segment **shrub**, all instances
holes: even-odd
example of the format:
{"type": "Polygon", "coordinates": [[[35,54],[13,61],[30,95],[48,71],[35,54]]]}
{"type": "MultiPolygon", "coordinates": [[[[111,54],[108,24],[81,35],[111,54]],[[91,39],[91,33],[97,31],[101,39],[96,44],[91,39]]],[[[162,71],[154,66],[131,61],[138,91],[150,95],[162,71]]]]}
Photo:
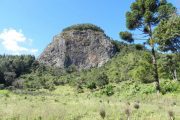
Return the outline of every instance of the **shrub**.
{"type": "Polygon", "coordinates": [[[139,66],[133,71],[134,73],[133,77],[137,80],[141,81],[143,83],[152,83],[154,81],[153,74],[153,69],[151,65],[151,64],[148,63],[144,61],[144,64],[140,65],[142,66],[139,66]]]}
{"type": "Polygon", "coordinates": [[[24,80],[22,79],[18,80],[17,80],[12,83],[12,85],[16,88],[20,89],[24,88],[24,80]]]}
{"type": "Polygon", "coordinates": [[[6,72],[4,73],[4,77],[6,84],[6,86],[11,86],[14,81],[15,81],[16,73],[14,72],[6,72]]]}
{"type": "Polygon", "coordinates": [[[121,38],[122,39],[130,43],[131,43],[135,40],[132,38],[132,34],[127,31],[123,32],[120,32],[119,34],[121,38]]]}
{"type": "Polygon", "coordinates": [[[98,75],[96,81],[97,79],[96,84],[96,85],[100,87],[101,88],[108,84],[109,84],[109,80],[107,75],[104,73],[98,75]]]}
{"type": "Polygon", "coordinates": [[[131,112],[129,108],[126,108],[125,111],[126,117],[127,115],[127,120],[129,120],[131,112]]]}
{"type": "Polygon", "coordinates": [[[106,117],[106,113],[104,108],[102,109],[100,109],[100,113],[99,113],[102,119],[104,119],[106,117]]]}
{"type": "Polygon", "coordinates": [[[169,119],[170,120],[175,120],[175,116],[173,111],[169,110],[171,111],[168,111],[169,119]]]}
{"type": "Polygon", "coordinates": [[[99,27],[95,25],[91,24],[87,24],[89,23],[85,24],[79,24],[73,25],[64,29],[63,28],[63,32],[73,30],[86,30],[90,29],[94,31],[96,31],[103,32],[104,34],[104,30],[103,30],[99,27]]]}
{"type": "Polygon", "coordinates": [[[4,84],[0,84],[0,90],[3,90],[5,88],[4,84]]]}
{"type": "Polygon", "coordinates": [[[135,110],[136,109],[139,109],[140,107],[139,103],[136,102],[134,105],[135,110]]]}
{"type": "Polygon", "coordinates": [[[141,86],[141,93],[145,94],[149,94],[157,92],[156,91],[156,90],[153,84],[144,84],[142,85],[141,86]]]}
{"type": "Polygon", "coordinates": [[[83,93],[84,92],[83,89],[82,85],[78,84],[76,87],[77,92],[79,93],[83,93]]]}
{"type": "Polygon", "coordinates": [[[45,89],[47,89],[51,91],[55,90],[55,86],[53,82],[54,81],[47,81],[46,83],[45,81],[44,88],[45,89]]]}
{"type": "Polygon", "coordinates": [[[136,44],[135,46],[136,50],[143,50],[144,48],[144,46],[140,44],[136,44]]]}
{"type": "Polygon", "coordinates": [[[92,89],[90,90],[95,89],[98,87],[96,87],[96,83],[94,82],[90,82],[87,86],[87,88],[92,89]]]}
{"type": "Polygon", "coordinates": [[[161,88],[161,92],[164,94],[168,92],[175,92],[180,90],[180,83],[176,81],[167,80],[163,80],[160,84],[161,88]]]}
{"type": "Polygon", "coordinates": [[[66,70],[67,73],[72,73],[77,71],[77,67],[73,64],[69,66],[68,66],[66,70]]]}
{"type": "Polygon", "coordinates": [[[104,88],[106,89],[103,89],[103,94],[107,95],[108,96],[112,96],[114,94],[114,90],[112,85],[109,85],[104,88]]]}

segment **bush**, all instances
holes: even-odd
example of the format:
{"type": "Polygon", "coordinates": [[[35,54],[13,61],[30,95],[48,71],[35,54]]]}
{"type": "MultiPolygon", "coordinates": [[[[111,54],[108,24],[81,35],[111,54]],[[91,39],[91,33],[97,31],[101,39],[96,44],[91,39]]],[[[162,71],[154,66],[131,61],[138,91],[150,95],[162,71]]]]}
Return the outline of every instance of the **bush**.
{"type": "Polygon", "coordinates": [[[67,73],[72,73],[77,71],[77,67],[73,64],[69,66],[66,70],[67,73]]]}
{"type": "Polygon", "coordinates": [[[101,88],[108,84],[109,84],[109,80],[107,75],[104,73],[100,74],[97,76],[96,82],[96,85],[101,88]]]}
{"type": "Polygon", "coordinates": [[[103,30],[99,27],[95,25],[91,24],[75,24],[77,25],[73,25],[64,29],[63,28],[63,32],[73,30],[86,30],[90,29],[94,31],[96,31],[103,32],[104,34],[104,30],[103,30]]]}
{"type": "Polygon", "coordinates": [[[139,103],[135,103],[134,106],[135,109],[139,109],[140,107],[139,103]]]}
{"type": "Polygon", "coordinates": [[[24,88],[24,80],[22,79],[18,80],[16,80],[11,84],[16,88],[20,89],[24,88]]]}
{"type": "Polygon", "coordinates": [[[170,120],[175,120],[175,115],[173,111],[171,109],[170,111],[169,109],[168,114],[170,120]]]}
{"type": "Polygon", "coordinates": [[[122,39],[130,43],[132,43],[134,40],[132,36],[132,34],[127,31],[123,32],[120,32],[119,34],[121,38],[122,39]]]}
{"type": "Polygon", "coordinates": [[[109,85],[104,88],[106,89],[103,89],[103,94],[107,95],[108,96],[112,96],[114,94],[114,90],[112,85],[109,85]]]}
{"type": "Polygon", "coordinates": [[[95,89],[98,87],[96,87],[96,83],[94,82],[90,82],[87,86],[87,88],[92,89],[90,90],[95,89]]]}
{"type": "Polygon", "coordinates": [[[135,46],[136,50],[144,50],[146,48],[144,46],[140,44],[136,44],[135,46]]]}
{"type": "Polygon", "coordinates": [[[47,82],[46,80],[43,86],[44,90],[45,89],[51,90],[49,91],[55,90],[55,86],[52,80],[48,80],[47,82]]]}
{"type": "Polygon", "coordinates": [[[154,71],[153,66],[151,63],[151,57],[149,53],[146,53],[142,52],[143,58],[140,58],[138,62],[137,67],[130,72],[133,78],[134,79],[142,82],[143,83],[150,83],[154,82],[154,75],[153,77],[154,72],[152,71],[154,71]]]}
{"type": "Polygon", "coordinates": [[[107,116],[106,115],[105,109],[101,109],[99,113],[102,119],[103,119],[107,116]]]}
{"type": "Polygon", "coordinates": [[[5,88],[4,84],[0,84],[0,90],[3,90],[5,88]]]}
{"type": "Polygon", "coordinates": [[[5,72],[4,75],[5,82],[6,86],[11,86],[13,82],[14,82],[16,77],[16,73],[14,72],[5,72]]]}
{"type": "Polygon", "coordinates": [[[164,94],[168,93],[169,92],[173,92],[180,91],[180,83],[176,81],[166,80],[162,81],[160,84],[161,88],[161,92],[164,94]]]}
{"type": "Polygon", "coordinates": [[[149,94],[157,92],[156,91],[156,90],[154,86],[155,85],[149,84],[145,84],[147,85],[142,85],[141,88],[141,93],[145,94],[149,94]]]}

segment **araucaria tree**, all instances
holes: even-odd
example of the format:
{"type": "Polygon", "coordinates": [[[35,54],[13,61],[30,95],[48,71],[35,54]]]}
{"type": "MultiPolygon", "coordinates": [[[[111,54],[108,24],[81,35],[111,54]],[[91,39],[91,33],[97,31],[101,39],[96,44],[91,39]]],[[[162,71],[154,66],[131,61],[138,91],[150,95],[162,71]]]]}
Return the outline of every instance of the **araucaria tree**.
{"type": "Polygon", "coordinates": [[[177,54],[180,54],[180,16],[176,15],[178,14],[174,14],[167,20],[162,20],[158,26],[154,31],[153,35],[156,39],[156,41],[158,44],[159,50],[164,51],[162,52],[166,52],[170,51],[177,54]]]}
{"type": "Polygon", "coordinates": [[[153,36],[154,37],[156,42],[158,43],[158,47],[160,51],[165,52],[171,52],[175,54],[173,55],[174,54],[168,55],[166,57],[165,61],[166,68],[168,68],[170,73],[171,73],[174,80],[178,80],[177,70],[178,70],[179,65],[178,61],[180,61],[180,16],[176,14],[175,13],[172,17],[167,20],[162,20],[158,26],[154,31],[153,36]]]}
{"type": "Polygon", "coordinates": [[[137,0],[131,4],[131,10],[126,13],[126,25],[129,30],[137,30],[142,33],[143,36],[139,38],[134,38],[133,34],[127,31],[123,32],[120,32],[120,34],[121,38],[128,42],[131,42],[135,40],[146,40],[146,44],[147,42],[151,48],[152,60],[152,62],[154,70],[154,79],[156,82],[156,90],[159,91],[160,91],[160,87],[159,80],[157,63],[156,52],[156,47],[155,39],[153,36],[153,32],[155,27],[159,25],[160,21],[163,20],[169,19],[169,18],[172,14],[176,12],[176,8],[170,3],[169,3],[165,0],[137,0]]]}

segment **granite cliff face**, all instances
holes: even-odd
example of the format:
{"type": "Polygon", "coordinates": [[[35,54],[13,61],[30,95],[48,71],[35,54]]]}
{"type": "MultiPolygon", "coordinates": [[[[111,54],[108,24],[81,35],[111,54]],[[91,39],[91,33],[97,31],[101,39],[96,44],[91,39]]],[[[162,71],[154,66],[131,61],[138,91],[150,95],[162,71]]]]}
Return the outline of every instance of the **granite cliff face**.
{"type": "Polygon", "coordinates": [[[64,30],[61,34],[56,35],[53,39],[52,43],[49,44],[42,54],[41,54],[38,61],[47,65],[53,66],[61,68],[66,68],[72,65],[75,65],[78,70],[84,69],[88,69],[94,67],[99,67],[103,65],[105,63],[116,53],[116,49],[115,47],[110,41],[109,37],[106,36],[103,31],[95,30],[87,27],[84,29],[68,29],[64,30]]]}

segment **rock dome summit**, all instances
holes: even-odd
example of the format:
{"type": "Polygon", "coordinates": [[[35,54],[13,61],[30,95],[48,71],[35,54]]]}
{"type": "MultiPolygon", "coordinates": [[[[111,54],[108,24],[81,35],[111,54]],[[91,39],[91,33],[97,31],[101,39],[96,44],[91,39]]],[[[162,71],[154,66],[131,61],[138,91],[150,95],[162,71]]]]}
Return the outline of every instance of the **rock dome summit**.
{"type": "Polygon", "coordinates": [[[67,68],[73,65],[75,65],[78,70],[84,69],[88,69],[94,67],[99,67],[106,63],[110,58],[114,56],[116,52],[116,48],[115,47],[111,42],[110,38],[105,34],[103,30],[95,25],[91,24],[77,24],[63,29],[61,33],[53,37],[53,41],[48,45],[40,56],[39,58],[39,62],[52,66],[62,68],[67,68]]]}

